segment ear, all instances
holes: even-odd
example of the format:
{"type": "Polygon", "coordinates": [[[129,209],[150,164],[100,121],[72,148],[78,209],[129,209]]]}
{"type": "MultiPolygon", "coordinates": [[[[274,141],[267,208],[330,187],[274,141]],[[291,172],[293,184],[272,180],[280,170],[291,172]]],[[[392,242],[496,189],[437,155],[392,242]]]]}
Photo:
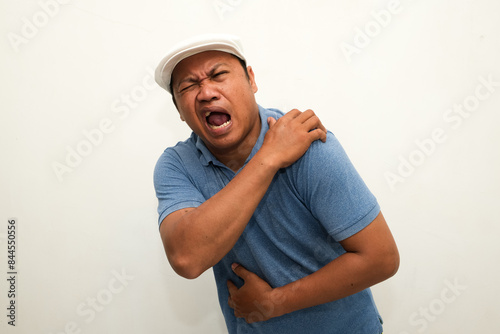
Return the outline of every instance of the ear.
{"type": "Polygon", "coordinates": [[[247,66],[247,71],[249,76],[249,80],[254,94],[255,93],[258,91],[258,88],[255,81],[255,75],[251,66],[247,66]]]}

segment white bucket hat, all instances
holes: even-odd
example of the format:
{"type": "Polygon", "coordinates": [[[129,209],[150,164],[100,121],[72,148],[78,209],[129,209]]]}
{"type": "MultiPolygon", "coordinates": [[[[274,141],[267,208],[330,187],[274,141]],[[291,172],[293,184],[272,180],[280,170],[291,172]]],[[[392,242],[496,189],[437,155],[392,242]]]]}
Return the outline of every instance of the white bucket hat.
{"type": "Polygon", "coordinates": [[[221,34],[206,34],[204,35],[196,36],[180,43],[173,47],[165,57],[161,61],[157,67],[155,73],[155,80],[158,84],[160,86],[172,94],[170,87],[172,73],[176,65],[184,59],[196,54],[207,51],[222,51],[232,54],[245,61],[246,60],[243,54],[243,49],[239,37],[233,35],[221,34]]]}

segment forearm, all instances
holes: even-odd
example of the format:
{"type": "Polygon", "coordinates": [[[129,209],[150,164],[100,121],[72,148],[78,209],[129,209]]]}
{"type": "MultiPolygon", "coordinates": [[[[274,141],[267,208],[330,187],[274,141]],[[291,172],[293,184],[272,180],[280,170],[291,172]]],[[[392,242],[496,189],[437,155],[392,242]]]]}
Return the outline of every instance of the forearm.
{"type": "Polygon", "coordinates": [[[272,292],[284,300],[276,310],[280,315],[305,308],[322,304],[350,296],[393,276],[399,268],[399,253],[393,237],[381,212],[372,222],[360,232],[340,242],[346,253],[338,257],[317,271],[301,279],[276,289],[272,292]]]}
{"type": "Polygon", "coordinates": [[[176,271],[183,276],[192,278],[197,276],[220,261],[232,248],[242,233],[255,210],[268,188],[278,168],[269,161],[266,154],[259,151],[237,175],[220,191],[197,208],[189,211],[174,222],[162,226],[161,233],[169,260],[176,271]]]}
{"type": "Polygon", "coordinates": [[[395,272],[395,266],[387,261],[387,263],[383,263],[384,259],[376,262],[371,261],[358,254],[349,252],[342,255],[319,270],[310,275],[282,287],[278,288],[273,291],[276,307],[274,310],[280,315],[341,299],[359,292],[376,284],[392,276],[395,272]]]}

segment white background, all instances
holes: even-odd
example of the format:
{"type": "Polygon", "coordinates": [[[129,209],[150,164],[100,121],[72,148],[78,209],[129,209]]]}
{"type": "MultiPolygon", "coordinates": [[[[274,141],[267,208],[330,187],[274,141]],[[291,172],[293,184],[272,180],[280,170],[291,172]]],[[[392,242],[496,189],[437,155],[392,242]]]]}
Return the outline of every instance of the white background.
{"type": "Polygon", "coordinates": [[[166,261],[157,229],[156,201],[152,181],[153,166],[164,148],[188,137],[190,130],[180,120],[168,94],[153,85],[151,71],[172,44],[198,33],[223,32],[240,35],[259,87],[258,102],[265,107],[314,109],[327,127],[335,133],[381,205],[401,252],[401,268],[396,276],[372,288],[385,323],[384,334],[437,333],[499,333],[498,308],[500,272],[498,268],[500,177],[500,85],[500,2],[492,0],[311,1],[217,0],[196,1],[144,0],[59,0],[24,1],[0,0],[1,87],[0,136],[0,332],[5,333],[225,333],[225,326],[220,312],[211,270],[192,282],[176,276],[166,261]],[[8,325],[7,227],[9,218],[17,218],[17,246],[16,327],[8,325]]]}

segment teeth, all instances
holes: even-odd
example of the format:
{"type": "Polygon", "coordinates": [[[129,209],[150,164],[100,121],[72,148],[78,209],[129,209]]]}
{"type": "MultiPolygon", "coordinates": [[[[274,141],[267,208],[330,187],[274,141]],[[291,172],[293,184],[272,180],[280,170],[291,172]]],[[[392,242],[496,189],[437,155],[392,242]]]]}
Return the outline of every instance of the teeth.
{"type": "Polygon", "coordinates": [[[208,117],[211,113],[212,112],[208,111],[205,113],[205,117],[208,117]]]}
{"type": "Polygon", "coordinates": [[[211,129],[217,129],[222,128],[230,124],[231,122],[231,120],[228,120],[228,121],[218,126],[208,124],[211,129]]]}

